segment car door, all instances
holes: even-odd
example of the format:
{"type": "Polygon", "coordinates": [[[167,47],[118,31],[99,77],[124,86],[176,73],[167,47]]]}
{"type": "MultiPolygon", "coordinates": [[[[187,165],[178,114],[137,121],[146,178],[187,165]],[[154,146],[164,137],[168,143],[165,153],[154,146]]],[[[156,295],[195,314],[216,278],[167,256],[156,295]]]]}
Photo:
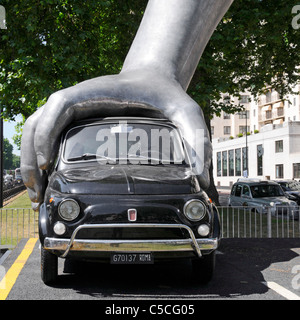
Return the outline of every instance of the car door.
{"type": "Polygon", "coordinates": [[[242,186],[241,184],[237,184],[233,187],[232,192],[230,198],[231,199],[230,204],[233,206],[241,206],[242,204],[242,197],[241,199],[242,192],[242,186]]]}
{"type": "Polygon", "coordinates": [[[245,207],[249,206],[249,202],[251,201],[251,194],[250,187],[247,185],[243,185],[242,188],[241,201],[241,205],[245,207]]]}

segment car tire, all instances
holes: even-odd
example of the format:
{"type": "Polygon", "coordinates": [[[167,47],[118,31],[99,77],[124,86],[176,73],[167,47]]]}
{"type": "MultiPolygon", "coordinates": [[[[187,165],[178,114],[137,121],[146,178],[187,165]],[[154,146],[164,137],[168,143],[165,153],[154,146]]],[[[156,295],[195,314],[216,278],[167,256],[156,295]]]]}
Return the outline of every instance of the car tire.
{"type": "Polygon", "coordinates": [[[50,252],[46,250],[42,247],[41,250],[41,277],[44,283],[48,285],[53,283],[56,281],[58,272],[58,257],[50,252]]]}
{"type": "Polygon", "coordinates": [[[204,255],[200,258],[192,260],[192,281],[201,284],[205,284],[209,282],[212,278],[214,273],[215,267],[215,262],[216,258],[215,251],[207,255],[204,255]]]}

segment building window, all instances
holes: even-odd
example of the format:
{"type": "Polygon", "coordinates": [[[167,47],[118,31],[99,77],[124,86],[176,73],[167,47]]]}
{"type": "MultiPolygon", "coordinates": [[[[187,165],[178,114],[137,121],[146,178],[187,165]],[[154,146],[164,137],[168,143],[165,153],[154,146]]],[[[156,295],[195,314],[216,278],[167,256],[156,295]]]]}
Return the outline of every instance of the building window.
{"type": "Polygon", "coordinates": [[[277,140],[279,141],[275,141],[275,151],[276,153],[283,152],[283,140],[277,140]]]}
{"type": "Polygon", "coordinates": [[[229,176],[234,176],[234,150],[230,150],[228,151],[229,165],[229,176]]]}
{"type": "Polygon", "coordinates": [[[261,145],[257,145],[257,174],[258,176],[262,176],[263,174],[263,146],[261,145]]]}
{"type": "Polygon", "coordinates": [[[222,174],[223,176],[227,176],[227,171],[228,171],[227,167],[228,167],[227,155],[227,151],[223,151],[222,154],[222,174]]]}
{"type": "Polygon", "coordinates": [[[229,126],[224,126],[224,135],[230,135],[231,133],[231,127],[229,126]]]}
{"type": "Polygon", "coordinates": [[[221,176],[222,174],[222,165],[221,156],[221,152],[217,152],[217,176],[221,176]]]}
{"type": "Polygon", "coordinates": [[[241,176],[241,149],[235,149],[235,175],[237,176],[241,176]]]}
{"type": "Polygon", "coordinates": [[[230,119],[230,114],[229,114],[225,112],[223,112],[223,119],[230,119]]]}
{"type": "Polygon", "coordinates": [[[243,149],[242,147],[242,154],[243,166],[242,164],[243,168],[243,175],[244,177],[248,177],[249,174],[248,169],[248,148],[247,146],[247,150],[245,146],[243,149]]]}
{"type": "Polygon", "coordinates": [[[239,133],[244,134],[246,134],[246,132],[250,132],[250,126],[239,126],[239,133]]]}
{"type": "Polygon", "coordinates": [[[249,119],[249,111],[242,111],[238,113],[239,115],[239,119],[249,119]]]}
{"type": "Polygon", "coordinates": [[[284,178],[283,169],[283,164],[279,164],[275,166],[275,175],[276,179],[280,178],[284,178]]]}
{"type": "Polygon", "coordinates": [[[284,116],[284,108],[283,107],[279,107],[278,109],[277,107],[277,115],[278,117],[283,116],[284,116]]]}
{"type": "Polygon", "coordinates": [[[214,135],[214,126],[211,126],[211,135],[214,135]]]}
{"type": "Polygon", "coordinates": [[[272,119],[272,110],[268,110],[267,112],[266,110],[266,117],[265,115],[266,119],[272,119]]]}
{"type": "Polygon", "coordinates": [[[249,103],[250,101],[250,96],[248,95],[242,95],[239,102],[242,103],[249,103]]]}
{"type": "Polygon", "coordinates": [[[294,163],[293,166],[293,178],[300,178],[300,163],[294,163]]]}
{"type": "Polygon", "coordinates": [[[223,98],[223,102],[226,104],[230,104],[231,100],[230,102],[231,99],[230,96],[224,96],[223,98]]]}

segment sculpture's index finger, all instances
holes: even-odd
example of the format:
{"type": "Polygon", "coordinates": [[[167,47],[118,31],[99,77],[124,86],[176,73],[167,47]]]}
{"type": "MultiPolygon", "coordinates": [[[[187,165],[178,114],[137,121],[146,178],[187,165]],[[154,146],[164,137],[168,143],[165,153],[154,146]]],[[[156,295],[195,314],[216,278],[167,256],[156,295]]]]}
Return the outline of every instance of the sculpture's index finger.
{"type": "Polygon", "coordinates": [[[29,117],[25,123],[23,130],[21,145],[21,170],[22,176],[24,183],[27,187],[29,196],[32,202],[37,203],[42,202],[43,192],[43,176],[41,170],[38,168],[36,155],[34,147],[34,137],[36,129],[37,124],[40,120],[40,117],[43,111],[42,107],[33,114],[33,115],[29,117]]]}
{"type": "Polygon", "coordinates": [[[68,99],[68,94],[66,90],[62,90],[51,95],[46,104],[44,105],[43,112],[37,125],[34,138],[34,146],[37,158],[38,167],[43,170],[47,170],[53,162],[56,156],[55,152],[57,143],[59,139],[60,135],[65,127],[73,120],[72,108],[69,107],[72,102],[73,101],[68,99]]]}

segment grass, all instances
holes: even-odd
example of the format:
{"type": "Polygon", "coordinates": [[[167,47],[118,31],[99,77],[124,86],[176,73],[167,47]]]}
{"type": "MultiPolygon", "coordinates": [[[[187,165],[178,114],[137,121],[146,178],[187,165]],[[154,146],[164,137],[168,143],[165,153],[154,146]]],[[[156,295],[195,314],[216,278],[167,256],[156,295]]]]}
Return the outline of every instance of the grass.
{"type": "Polygon", "coordinates": [[[20,196],[16,198],[16,199],[9,203],[4,207],[4,209],[13,208],[31,208],[31,202],[30,200],[27,191],[20,196]]]}
{"type": "Polygon", "coordinates": [[[26,192],[15,199],[0,210],[0,245],[10,247],[14,246],[23,238],[29,238],[38,236],[38,213],[33,211],[31,208],[31,202],[28,196],[27,192],[26,192]]]}

